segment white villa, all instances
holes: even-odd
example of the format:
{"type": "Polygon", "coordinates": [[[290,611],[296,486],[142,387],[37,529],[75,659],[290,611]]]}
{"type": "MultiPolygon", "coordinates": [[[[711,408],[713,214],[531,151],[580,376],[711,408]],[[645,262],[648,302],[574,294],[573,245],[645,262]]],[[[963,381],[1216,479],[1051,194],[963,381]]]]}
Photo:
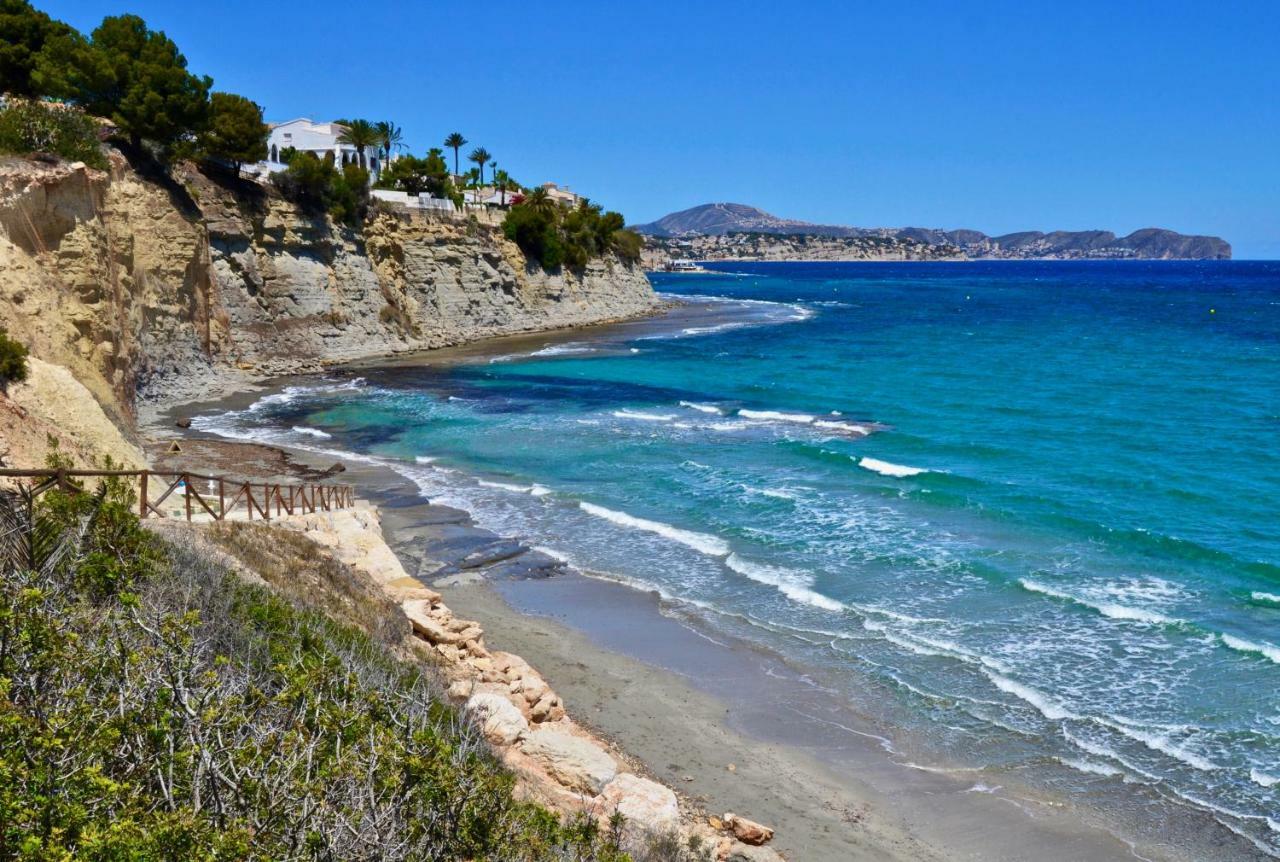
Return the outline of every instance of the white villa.
{"type": "MultiPolygon", "coordinates": [[[[311,152],[321,159],[332,152],[337,166],[359,162],[359,155],[355,147],[337,141],[343,127],[333,122],[318,123],[306,118],[298,118],[284,122],[271,124],[268,140],[268,160],[255,166],[258,173],[266,174],[282,171],[287,167],[281,161],[281,152],[291,147],[299,151],[311,152]]],[[[364,154],[366,165],[372,174],[378,174],[380,167],[380,153],[377,147],[367,147],[364,154]]]]}

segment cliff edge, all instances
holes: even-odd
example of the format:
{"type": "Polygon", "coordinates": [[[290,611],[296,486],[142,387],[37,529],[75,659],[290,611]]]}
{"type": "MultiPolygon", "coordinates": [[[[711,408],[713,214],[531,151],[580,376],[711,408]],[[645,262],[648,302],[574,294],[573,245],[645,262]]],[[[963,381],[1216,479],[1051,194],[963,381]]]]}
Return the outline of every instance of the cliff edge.
{"type": "Polygon", "coordinates": [[[583,271],[547,272],[530,263],[495,223],[467,217],[376,210],[360,232],[337,226],[326,218],[308,215],[270,190],[251,183],[215,182],[191,166],[178,166],[170,176],[142,176],[115,152],[106,172],[75,163],[47,163],[14,158],[0,159],[0,326],[29,347],[34,357],[68,368],[122,427],[131,428],[139,403],[176,401],[213,394],[250,379],[316,370],[335,363],[444,346],[487,337],[611,321],[649,312],[659,304],[641,268],[612,257],[591,262],[583,271]]]}

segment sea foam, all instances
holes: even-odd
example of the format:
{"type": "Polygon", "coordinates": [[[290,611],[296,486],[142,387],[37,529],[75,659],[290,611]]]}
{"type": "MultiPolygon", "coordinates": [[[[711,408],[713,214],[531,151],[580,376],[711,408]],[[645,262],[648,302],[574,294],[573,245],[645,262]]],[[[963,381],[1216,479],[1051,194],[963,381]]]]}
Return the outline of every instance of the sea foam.
{"type": "Polygon", "coordinates": [[[681,400],[678,404],[683,407],[705,413],[719,415],[723,415],[723,411],[719,408],[713,405],[681,400]]]}
{"type": "Polygon", "coordinates": [[[612,415],[616,417],[621,418],[641,421],[664,422],[669,422],[675,419],[675,415],[669,414],[658,414],[622,409],[624,410],[613,411],[612,415]]]}
{"type": "Polygon", "coordinates": [[[815,421],[815,417],[807,414],[779,412],[781,411],[740,409],[737,414],[744,418],[759,421],[770,421],[787,422],[801,424],[810,424],[815,421]]]}
{"type": "Polygon", "coordinates": [[[1251,595],[1252,599],[1257,602],[1280,605],[1280,595],[1259,591],[1254,591],[1251,595]]]}
{"type": "Polygon", "coordinates": [[[330,439],[333,436],[321,430],[304,426],[291,426],[294,432],[319,439],[330,439]]]}
{"type": "Polygon", "coordinates": [[[1113,619],[1159,625],[1171,625],[1181,621],[1150,610],[1130,607],[1108,602],[1096,601],[1055,589],[1044,584],[1030,579],[1023,578],[1018,581],[1024,589],[1070,602],[1092,609],[1105,616],[1113,619]]]}
{"type": "Polygon", "coordinates": [[[782,594],[795,601],[830,611],[840,611],[844,609],[844,605],[838,601],[812,590],[810,586],[811,579],[793,570],[745,560],[735,553],[730,553],[725,562],[726,566],[732,570],[756,582],[776,587],[782,594]]]}
{"type": "Polygon", "coordinates": [[[583,501],[578,504],[583,511],[621,526],[653,533],[677,542],[709,556],[724,556],[730,553],[730,548],[727,542],[717,537],[683,529],[667,524],[638,517],[583,501]]]}
{"type": "Polygon", "coordinates": [[[1050,720],[1076,719],[1076,715],[1041,692],[1035,689],[998,674],[985,670],[986,675],[997,688],[1026,702],[1035,708],[1043,715],[1050,720]]]}
{"type": "Polygon", "coordinates": [[[858,461],[858,465],[865,469],[887,476],[899,478],[915,476],[929,471],[923,468],[901,465],[877,459],[867,457],[863,457],[858,461]]]}

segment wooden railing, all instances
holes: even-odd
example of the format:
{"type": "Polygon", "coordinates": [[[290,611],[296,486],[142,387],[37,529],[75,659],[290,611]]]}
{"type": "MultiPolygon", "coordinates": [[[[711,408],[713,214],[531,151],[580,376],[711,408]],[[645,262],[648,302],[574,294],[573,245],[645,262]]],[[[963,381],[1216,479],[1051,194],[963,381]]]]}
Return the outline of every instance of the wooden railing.
{"type": "Polygon", "coordinates": [[[83,480],[114,478],[136,482],[138,517],[184,517],[187,521],[208,519],[216,521],[235,519],[242,509],[245,520],[271,519],[273,508],[276,516],[339,510],[355,506],[355,495],[353,486],[315,483],[290,484],[245,481],[182,471],[148,470],[137,471],[37,470],[0,469],[0,478],[31,480],[30,490],[35,497],[55,488],[76,493],[84,490],[83,480]],[[176,496],[177,508],[166,510],[162,506],[176,496]],[[204,482],[203,490],[196,486],[204,482]]]}

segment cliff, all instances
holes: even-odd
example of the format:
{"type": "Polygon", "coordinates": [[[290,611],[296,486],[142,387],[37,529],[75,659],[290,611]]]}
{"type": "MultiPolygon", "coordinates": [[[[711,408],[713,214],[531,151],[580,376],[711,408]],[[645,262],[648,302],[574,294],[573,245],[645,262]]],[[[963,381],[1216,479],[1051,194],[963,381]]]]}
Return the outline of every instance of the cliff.
{"type": "Polygon", "coordinates": [[[1121,238],[1109,231],[1027,231],[992,237],[980,231],[967,229],[945,230],[926,228],[868,228],[817,224],[781,218],[745,204],[707,204],[677,212],[634,229],[647,236],[648,266],[656,268],[673,258],[687,257],[699,260],[892,260],[977,259],[1231,259],[1231,245],[1218,237],[1187,235],[1159,228],[1144,228],[1121,238]]]}
{"type": "Polygon", "coordinates": [[[227,188],[188,166],[165,176],[143,177],[113,152],[109,171],[15,159],[0,160],[0,325],[30,348],[33,356],[67,367],[117,421],[128,426],[140,402],[192,398],[250,378],[315,370],[334,363],[441,346],[492,336],[601,322],[643,314],[658,304],[642,270],[615,259],[594,261],[582,272],[548,273],[529,263],[496,224],[472,219],[380,211],[358,233],[308,215],[270,191],[249,183],[227,188]]]}

